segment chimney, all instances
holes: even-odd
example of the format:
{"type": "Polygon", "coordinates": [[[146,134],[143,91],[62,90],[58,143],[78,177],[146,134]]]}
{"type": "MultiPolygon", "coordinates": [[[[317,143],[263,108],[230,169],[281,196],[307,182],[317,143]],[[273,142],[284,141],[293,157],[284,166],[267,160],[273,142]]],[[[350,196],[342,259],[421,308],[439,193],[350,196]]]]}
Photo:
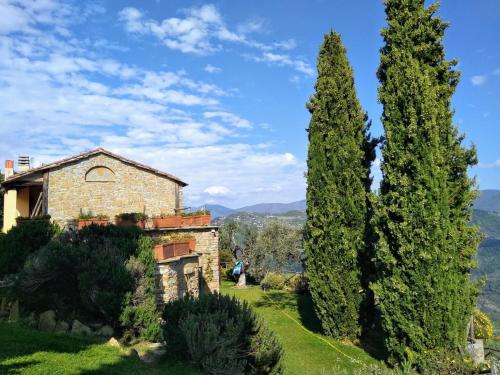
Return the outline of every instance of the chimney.
{"type": "Polygon", "coordinates": [[[7,179],[14,175],[14,161],[12,160],[6,160],[5,163],[5,172],[4,170],[5,175],[5,179],[7,179]]]}
{"type": "Polygon", "coordinates": [[[19,156],[18,159],[18,165],[19,171],[20,173],[28,171],[30,168],[30,160],[29,156],[19,156]]]}

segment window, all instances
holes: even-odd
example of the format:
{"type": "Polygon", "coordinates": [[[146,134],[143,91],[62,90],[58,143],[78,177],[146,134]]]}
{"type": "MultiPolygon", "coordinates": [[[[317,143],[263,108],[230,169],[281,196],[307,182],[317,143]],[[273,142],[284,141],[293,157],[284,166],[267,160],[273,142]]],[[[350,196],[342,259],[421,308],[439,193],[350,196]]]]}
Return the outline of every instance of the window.
{"type": "Polygon", "coordinates": [[[85,176],[85,181],[88,182],[114,182],[115,180],[115,176],[114,172],[110,169],[106,167],[102,166],[97,166],[88,170],[85,176]]]}

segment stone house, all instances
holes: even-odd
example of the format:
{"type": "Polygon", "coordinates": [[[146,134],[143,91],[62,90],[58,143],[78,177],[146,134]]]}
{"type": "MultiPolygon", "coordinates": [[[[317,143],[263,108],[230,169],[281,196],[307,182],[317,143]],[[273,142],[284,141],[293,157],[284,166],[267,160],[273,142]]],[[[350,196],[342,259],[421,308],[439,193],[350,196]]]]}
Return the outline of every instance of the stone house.
{"type": "MultiPolygon", "coordinates": [[[[5,161],[5,180],[2,184],[4,191],[4,233],[16,224],[16,217],[34,217],[40,215],[50,215],[52,220],[66,230],[75,230],[80,215],[106,215],[112,223],[116,214],[136,212],[147,214],[149,218],[158,215],[175,215],[183,212],[183,188],[188,185],[177,177],[100,148],[35,168],[30,168],[28,157],[20,157],[18,161],[18,171],[14,172],[14,162],[10,160],[5,161]]],[[[195,250],[185,255],[172,257],[158,261],[157,274],[159,300],[165,302],[189,292],[196,295],[203,289],[213,291],[219,291],[218,228],[210,225],[197,225],[168,228],[153,228],[150,218],[145,223],[145,232],[159,240],[166,238],[174,233],[188,235],[196,239],[195,250]]]]}

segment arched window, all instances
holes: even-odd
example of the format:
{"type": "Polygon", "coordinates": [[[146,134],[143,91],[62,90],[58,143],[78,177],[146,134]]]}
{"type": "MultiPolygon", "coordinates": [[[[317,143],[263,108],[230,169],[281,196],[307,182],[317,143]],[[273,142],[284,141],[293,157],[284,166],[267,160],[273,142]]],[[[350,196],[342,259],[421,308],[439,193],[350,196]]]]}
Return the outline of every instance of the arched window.
{"type": "Polygon", "coordinates": [[[85,176],[85,181],[88,182],[114,182],[115,180],[115,173],[110,169],[104,166],[97,166],[88,170],[85,176]]]}

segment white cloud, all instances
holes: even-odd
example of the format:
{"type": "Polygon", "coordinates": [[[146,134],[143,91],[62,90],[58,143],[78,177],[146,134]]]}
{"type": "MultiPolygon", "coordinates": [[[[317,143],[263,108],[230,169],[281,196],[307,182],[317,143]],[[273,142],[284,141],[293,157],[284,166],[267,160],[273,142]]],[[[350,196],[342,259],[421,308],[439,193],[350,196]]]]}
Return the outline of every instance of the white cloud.
{"type": "Polygon", "coordinates": [[[227,187],[223,186],[210,186],[204,190],[204,192],[211,196],[224,196],[228,195],[230,191],[227,187]]]}
{"type": "Polygon", "coordinates": [[[245,22],[241,23],[237,26],[237,30],[239,34],[261,33],[266,31],[265,21],[262,19],[253,19],[245,22]]]}
{"type": "MultiPolygon", "coordinates": [[[[122,9],[119,13],[119,18],[124,24],[126,29],[129,33],[143,35],[152,35],[159,39],[166,47],[186,53],[201,55],[206,55],[222,49],[224,43],[236,43],[240,45],[261,50],[263,53],[261,57],[254,57],[253,61],[263,61],[280,66],[287,66],[307,75],[313,75],[314,71],[307,62],[299,58],[295,58],[288,55],[276,54],[275,50],[293,50],[297,44],[292,38],[277,42],[265,43],[250,39],[249,34],[260,32],[264,31],[264,21],[258,19],[245,22],[237,26],[236,31],[232,31],[225,23],[222,16],[216,7],[210,3],[202,6],[183,10],[184,18],[174,17],[168,18],[158,21],[151,18],[147,18],[145,14],[137,8],[129,7],[122,9]]],[[[215,73],[218,69],[208,64],[205,70],[210,73],[215,73]]]]}
{"type": "Polygon", "coordinates": [[[491,163],[479,163],[478,166],[479,168],[488,169],[500,169],[500,159],[497,160],[491,163]]]}
{"type": "Polygon", "coordinates": [[[472,85],[476,86],[480,86],[484,84],[486,82],[487,78],[485,75],[476,75],[471,77],[471,81],[472,85]]]}
{"type": "Polygon", "coordinates": [[[239,128],[251,128],[251,123],[247,120],[242,118],[232,113],[221,111],[217,111],[213,112],[204,112],[204,117],[208,119],[218,118],[225,123],[232,126],[239,128]]]}
{"type": "Polygon", "coordinates": [[[185,10],[186,18],[180,18],[174,17],[165,19],[160,22],[150,19],[146,19],[141,11],[132,7],[124,8],[119,14],[120,20],[124,22],[127,31],[133,33],[148,34],[156,36],[169,48],[179,50],[184,53],[205,54],[213,52],[219,48],[212,39],[223,41],[239,41],[241,37],[227,29],[218,10],[212,5],[208,4],[200,7],[196,7],[185,10]]]}
{"type": "Polygon", "coordinates": [[[270,52],[265,52],[260,56],[248,56],[253,60],[259,62],[263,62],[267,63],[271,65],[284,66],[289,66],[296,70],[309,76],[314,75],[314,69],[306,62],[300,59],[295,59],[286,54],[278,54],[270,52]]]}
{"type": "Polygon", "coordinates": [[[221,72],[221,68],[214,66],[210,64],[207,64],[204,69],[206,72],[211,73],[216,73],[221,72]]]}

